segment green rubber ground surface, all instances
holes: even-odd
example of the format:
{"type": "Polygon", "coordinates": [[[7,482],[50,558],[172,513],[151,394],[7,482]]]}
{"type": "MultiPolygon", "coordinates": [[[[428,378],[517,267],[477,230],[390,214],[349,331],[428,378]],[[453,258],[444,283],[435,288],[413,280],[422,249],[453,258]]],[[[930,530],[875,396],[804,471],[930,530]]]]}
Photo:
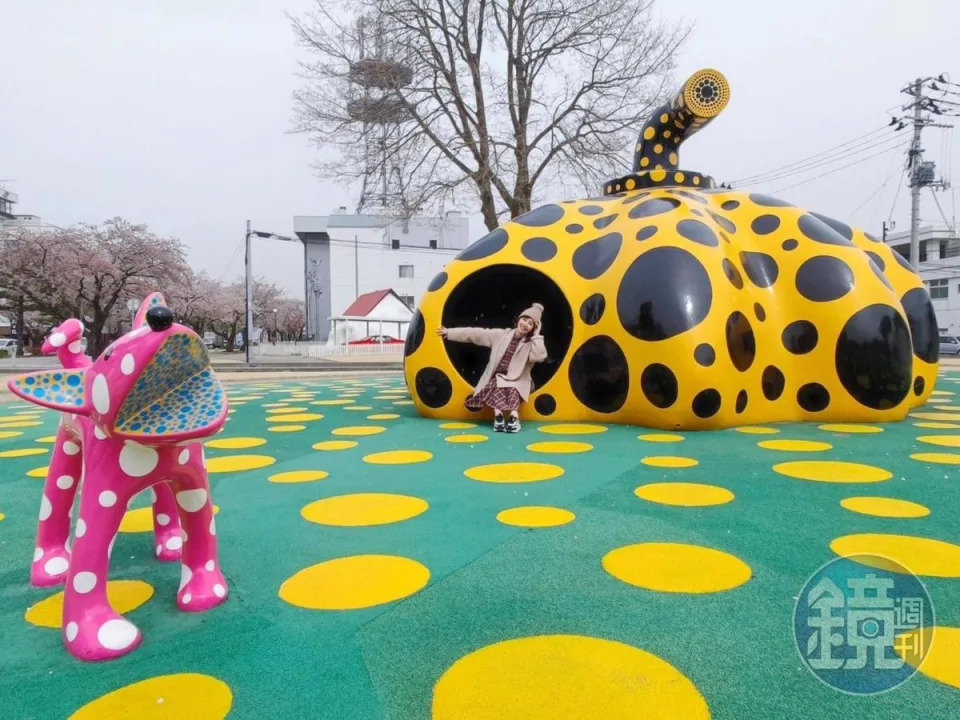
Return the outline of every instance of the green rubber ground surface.
{"type": "MultiPolygon", "coordinates": [[[[0,441],[0,684],[0,716],[7,718],[62,718],[109,692],[154,676],[195,672],[223,680],[232,692],[231,718],[429,719],[435,682],[457,659],[492,643],[525,636],[568,634],[617,640],[656,655],[684,674],[707,700],[712,718],[960,718],[960,690],[920,674],[883,696],[851,697],[829,689],[804,669],[793,642],[793,602],[811,573],[833,557],[830,541],[853,532],[906,534],[960,544],[960,466],[912,460],[911,453],[960,453],[917,441],[921,435],[960,435],[960,374],[942,375],[931,404],[917,412],[941,413],[956,429],[922,429],[914,417],[874,434],[835,433],[813,425],[779,424],[769,436],[737,432],[683,433],[682,441],[663,443],[638,439],[649,430],[611,425],[603,433],[572,436],[546,434],[532,422],[518,435],[495,435],[487,428],[448,430],[418,417],[404,400],[381,395],[403,386],[398,376],[344,380],[233,383],[229,388],[235,410],[219,438],[261,437],[267,444],[249,449],[206,449],[207,459],[266,454],[276,462],[260,469],[211,474],[222,568],[230,587],[229,601],[205,614],[180,613],[174,606],[180,567],[154,561],[152,533],[120,533],[113,553],[111,579],[141,579],[156,589],[152,599],[126,615],[144,632],[143,644],[132,654],[110,663],[82,664],[66,654],[59,631],[27,623],[24,612],[57,590],[32,588],[28,581],[42,481],[26,475],[50,456],[2,457],[3,451],[53,446],[35,442],[56,430],[57,414],[43,411],[32,427],[25,403],[0,407],[0,430],[23,433],[0,441]],[[393,555],[413,559],[430,570],[428,585],[404,599],[358,610],[311,610],[291,605],[277,595],[281,584],[302,569],[330,559],[363,554],[393,555]],[[684,543],[715,548],[743,560],[752,571],[749,581],[727,591],[702,594],[655,592],[630,585],[605,572],[600,560],[612,549],[641,542],[684,543]],[[356,527],[334,527],[307,522],[299,512],[305,505],[328,496],[372,492],[396,493],[423,499],[430,509],[402,522],[356,527]],[[892,479],[872,484],[809,482],[776,473],[772,466],[797,459],[865,463],[890,471],[892,479]],[[709,507],[678,507],[642,500],[632,492],[639,486],[664,480],[720,485],[735,494],[733,502],[709,507]],[[465,478],[467,468],[501,462],[546,462],[564,468],[562,476],[541,482],[489,483],[465,478]],[[839,500],[861,494],[908,499],[931,509],[927,517],[908,519],[867,516],[841,508],[839,500]],[[501,509],[528,505],[562,507],[577,519],[562,526],[526,530],[496,521],[501,509]],[[325,417],[301,422],[303,431],[269,433],[265,404],[284,403],[325,417]],[[311,449],[337,428],[360,425],[385,426],[381,434],[352,438],[358,446],[337,452],[311,449]],[[362,461],[367,454],[391,450],[428,450],[433,459],[417,464],[377,465],[362,461]],[[771,438],[828,442],[833,448],[815,452],[776,451],[757,447],[771,438]],[[526,445],[545,441],[587,442],[594,449],[578,454],[535,454],[526,445]],[[330,475],[320,481],[286,484],[268,482],[269,475],[296,470],[324,470],[330,475]],[[640,462],[654,455],[696,459],[693,468],[662,468],[640,462]],[[363,393],[343,399],[371,410],[309,403],[336,398],[353,387],[363,393]],[[490,436],[486,443],[452,444],[445,437],[466,432],[490,436]],[[398,413],[397,419],[367,420],[375,413],[398,413]],[[292,388],[315,394],[291,400],[292,388]]],[[[960,577],[924,577],[940,625],[960,627],[960,577]]]]}

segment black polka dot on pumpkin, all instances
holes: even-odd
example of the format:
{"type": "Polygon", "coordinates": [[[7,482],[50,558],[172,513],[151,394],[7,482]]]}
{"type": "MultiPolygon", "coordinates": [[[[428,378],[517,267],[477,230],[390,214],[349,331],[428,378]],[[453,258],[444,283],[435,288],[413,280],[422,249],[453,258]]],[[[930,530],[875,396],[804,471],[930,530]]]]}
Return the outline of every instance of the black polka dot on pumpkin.
{"type": "Polygon", "coordinates": [[[750,193],[749,197],[752,202],[760,206],[769,207],[793,207],[791,203],[767,195],[755,193],[750,193]]]}
{"type": "Polygon", "coordinates": [[[912,363],[909,326],[893,306],[882,304],[873,304],[858,311],[845,323],[836,344],[835,363],[837,375],[846,391],[860,404],[875,409],[888,409],[899,405],[909,393],[912,374],[912,363]]]}
{"type": "Polygon", "coordinates": [[[595,215],[600,214],[603,210],[602,206],[594,205],[585,205],[579,209],[579,213],[586,215],[595,215]]]}
{"type": "Polygon", "coordinates": [[[828,407],[830,400],[829,393],[825,387],[819,383],[813,382],[801,386],[797,392],[797,403],[803,409],[809,412],[820,412],[828,407]]]}
{"type": "Polygon", "coordinates": [[[741,290],[744,286],[743,278],[737,269],[735,265],[726,258],[724,258],[721,263],[723,272],[734,287],[741,290]]]}
{"type": "Polygon", "coordinates": [[[722,240],[726,243],[730,244],[731,242],[730,238],[722,231],[719,233],[722,240]]]}
{"type": "Polygon", "coordinates": [[[631,196],[624,200],[623,199],[622,205],[626,205],[635,203],[644,199],[650,196],[651,192],[642,192],[631,196]]]}
{"type": "Polygon", "coordinates": [[[637,241],[643,241],[648,239],[654,236],[658,230],[657,226],[647,226],[642,228],[637,232],[636,237],[637,241]]]}
{"type": "Polygon", "coordinates": [[[433,292],[442,288],[446,283],[448,279],[447,272],[442,271],[432,279],[427,288],[427,292],[433,292]]]}
{"type": "Polygon", "coordinates": [[[805,354],[811,352],[816,346],[818,342],[818,332],[815,326],[812,322],[805,320],[800,320],[791,323],[785,327],[781,335],[781,340],[786,350],[794,354],[805,354]]]}
{"type": "Polygon", "coordinates": [[[678,222],[676,228],[678,233],[683,237],[694,242],[711,247],[716,247],[719,243],[716,234],[704,223],[698,220],[685,219],[678,222]]]}
{"type": "Polygon", "coordinates": [[[848,241],[852,241],[853,236],[853,232],[851,227],[839,221],[816,212],[810,214],[830,227],[848,241]]]}
{"type": "Polygon", "coordinates": [[[906,315],[912,340],[913,352],[916,357],[928,363],[936,363],[939,358],[939,330],[935,312],[928,293],[924,288],[914,288],[905,293],[900,302],[906,315]]]}
{"type": "Polygon", "coordinates": [[[452,395],[452,383],[442,370],[432,367],[426,367],[418,371],[415,377],[415,388],[417,395],[424,404],[432,408],[440,408],[448,403],[452,395]]]}
{"type": "Polygon", "coordinates": [[[593,222],[593,226],[597,229],[603,229],[609,225],[617,218],[617,214],[613,214],[597,219],[593,222]]]}
{"type": "Polygon", "coordinates": [[[741,372],[748,370],[756,357],[756,342],[754,333],[747,317],[739,311],[734,311],[728,318],[726,324],[726,341],[729,354],[734,367],[741,372]]]}
{"type": "Polygon", "coordinates": [[[668,408],[676,402],[678,395],[678,382],[676,376],[666,365],[656,363],[646,366],[641,375],[641,388],[645,396],[653,406],[663,409],[668,408]]]}
{"type": "Polygon", "coordinates": [[[456,259],[464,261],[469,261],[476,260],[488,257],[498,252],[506,246],[508,239],[508,233],[502,228],[497,228],[471,245],[458,255],[456,259]]]}
{"type": "Polygon", "coordinates": [[[704,217],[703,213],[699,210],[695,208],[693,208],[689,211],[693,214],[699,217],[704,217]]]}
{"type": "Polygon", "coordinates": [[[893,250],[892,254],[895,259],[900,266],[906,270],[912,273],[916,274],[916,271],[907,258],[895,250],[893,250]]]}
{"type": "Polygon", "coordinates": [[[636,338],[649,341],[662,340],[681,334],[699,325],[707,316],[711,308],[713,296],[709,275],[698,259],[686,250],[674,247],[658,247],[645,252],[635,259],[623,275],[617,294],[617,310],[620,322],[626,331],[636,338]]]}
{"type": "Polygon", "coordinates": [[[741,390],[738,394],[736,399],[735,410],[737,414],[740,414],[746,409],[748,401],[748,395],[746,390],[741,390]]]}
{"type": "Polygon", "coordinates": [[[540,237],[535,237],[525,241],[521,247],[521,253],[529,260],[536,262],[543,262],[552,259],[557,253],[557,248],[554,242],[548,238],[540,237]]]}
{"type": "Polygon", "coordinates": [[[780,245],[784,251],[791,251],[795,249],[798,245],[798,241],[795,239],[787,239],[780,245]]]}
{"type": "Polygon", "coordinates": [[[850,246],[853,244],[841,234],[817,217],[812,214],[804,214],[799,219],[798,224],[800,231],[808,238],[817,242],[825,244],[845,246],[850,246]]]}
{"type": "Polygon", "coordinates": [[[573,223],[566,226],[565,229],[566,233],[575,234],[582,232],[583,228],[581,224],[577,223],[573,223]]]}
{"type": "Polygon", "coordinates": [[[733,210],[739,207],[740,202],[736,200],[727,200],[720,205],[723,210],[729,211],[733,210]]]}
{"type": "Polygon", "coordinates": [[[763,370],[761,381],[761,385],[763,393],[766,399],[772,401],[777,400],[783,393],[785,386],[785,377],[782,371],[778,368],[774,366],[768,366],[763,370]]]}
{"type": "Polygon", "coordinates": [[[874,235],[868,232],[864,232],[864,234],[867,238],[869,240],[872,242],[876,243],[880,243],[882,242],[880,238],[878,238],[874,235]]]}
{"type": "Polygon", "coordinates": [[[692,409],[695,415],[704,419],[712,417],[720,410],[721,404],[721,396],[718,390],[710,388],[702,391],[695,396],[692,403],[692,409]]]}
{"type": "Polygon", "coordinates": [[[552,224],[563,217],[564,212],[563,208],[555,204],[549,204],[538,208],[514,218],[512,222],[529,227],[544,227],[552,224]]]}
{"type": "Polygon", "coordinates": [[[854,276],[852,271],[846,263],[837,258],[822,255],[810,258],[801,265],[797,272],[795,281],[798,292],[806,299],[817,302],[826,302],[838,299],[849,293],[854,288],[854,276]]]}
{"type": "Polygon", "coordinates": [[[580,245],[574,253],[572,260],[573,268],[577,274],[586,279],[595,279],[604,273],[615,260],[622,244],[622,237],[620,233],[610,233],[580,245]]]}
{"type": "Polygon", "coordinates": [[[568,377],[572,391],[578,400],[586,407],[597,412],[610,413],[618,411],[625,404],[629,389],[629,371],[626,357],[617,343],[609,336],[601,335],[589,339],[575,351],[570,361],[568,377]]]}
{"type": "Polygon", "coordinates": [[[887,288],[892,290],[894,289],[892,285],[882,270],[875,263],[871,261],[870,266],[871,269],[877,277],[887,288]]]}
{"type": "Polygon", "coordinates": [[[706,205],[709,202],[700,193],[689,191],[676,189],[670,191],[671,193],[691,199],[699,203],[706,205]]]}
{"type": "Polygon", "coordinates": [[[714,221],[720,225],[726,232],[732,233],[736,233],[737,228],[734,224],[726,218],[716,213],[710,212],[710,214],[714,221]]]}
{"type": "Polygon", "coordinates": [[[881,271],[885,270],[885,264],[882,258],[876,253],[867,250],[866,254],[870,259],[881,271]]]}
{"type": "Polygon", "coordinates": [[[405,340],[404,349],[404,356],[411,356],[420,346],[424,338],[425,333],[425,329],[423,317],[419,310],[414,313],[409,323],[405,340]]]}
{"type": "Polygon", "coordinates": [[[671,211],[680,206],[680,201],[674,198],[654,198],[640,203],[631,209],[628,214],[629,218],[634,219],[649,217],[671,211]]]}
{"type": "Polygon", "coordinates": [[[779,275],[779,268],[774,258],[764,252],[740,252],[739,258],[746,274],[753,284],[762,288],[767,288],[774,284],[779,275]]]}
{"type": "Polygon", "coordinates": [[[751,230],[758,235],[766,235],[776,231],[779,227],[781,222],[778,216],[770,214],[765,214],[754,219],[751,224],[751,230]]]}
{"type": "Polygon", "coordinates": [[[542,415],[547,416],[552,415],[556,409],[556,401],[552,395],[548,394],[540,394],[534,401],[534,407],[536,411],[542,415]]]}
{"type": "Polygon", "coordinates": [[[702,343],[697,346],[694,351],[694,358],[698,364],[705,367],[710,367],[715,361],[715,352],[712,346],[706,343],[702,343]]]}
{"type": "Polygon", "coordinates": [[[914,381],[913,386],[914,394],[919,397],[923,394],[925,387],[925,381],[923,377],[917,377],[914,381]]]}
{"type": "Polygon", "coordinates": [[[763,322],[766,318],[766,313],[763,307],[758,303],[754,303],[754,311],[756,316],[759,321],[763,322]]]}
{"type": "Polygon", "coordinates": [[[595,325],[601,318],[605,309],[605,299],[603,295],[599,293],[595,293],[586,299],[582,304],[579,311],[580,317],[583,322],[588,325],[595,325]]]}

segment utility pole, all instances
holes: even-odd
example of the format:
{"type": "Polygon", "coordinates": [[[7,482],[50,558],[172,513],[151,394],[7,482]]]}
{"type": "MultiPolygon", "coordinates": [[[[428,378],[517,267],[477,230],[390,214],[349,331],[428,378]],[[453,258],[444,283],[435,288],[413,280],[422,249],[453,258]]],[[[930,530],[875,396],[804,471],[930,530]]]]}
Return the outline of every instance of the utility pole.
{"type": "Polygon", "coordinates": [[[252,313],[252,283],[251,260],[251,236],[252,236],[250,219],[246,223],[245,248],[245,322],[244,336],[245,362],[248,366],[250,362],[250,335],[253,324],[252,313]]]}
{"type": "Polygon", "coordinates": [[[915,269],[919,268],[920,251],[919,247],[920,197],[921,185],[916,181],[917,177],[916,168],[918,167],[922,152],[920,144],[922,126],[921,105],[920,101],[922,89],[922,79],[917,78],[913,87],[913,94],[915,99],[913,106],[913,137],[909,154],[911,175],[910,179],[911,193],[911,225],[910,248],[910,263],[915,269]]]}

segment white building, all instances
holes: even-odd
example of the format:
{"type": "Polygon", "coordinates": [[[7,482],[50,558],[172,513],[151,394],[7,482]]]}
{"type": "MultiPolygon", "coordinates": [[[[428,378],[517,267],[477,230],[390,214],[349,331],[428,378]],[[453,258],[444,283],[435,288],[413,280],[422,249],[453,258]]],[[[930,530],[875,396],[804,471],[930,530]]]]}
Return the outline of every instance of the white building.
{"type": "MultiPolygon", "coordinates": [[[[933,223],[926,225],[922,225],[919,230],[920,250],[918,271],[928,290],[936,313],[940,331],[955,335],[960,335],[960,238],[951,227],[943,223],[933,223]]],[[[910,230],[903,232],[887,233],[886,244],[906,258],[910,257],[910,230]]]]}
{"type": "Polygon", "coordinates": [[[410,309],[416,307],[430,282],[450,260],[469,245],[468,218],[453,211],[442,217],[415,217],[406,222],[385,215],[352,215],[342,212],[328,216],[294,216],[294,232],[304,244],[305,285],[307,333],[313,340],[326,341],[330,334],[332,317],[342,317],[349,306],[363,294],[391,288],[410,309]]]}
{"type": "Polygon", "coordinates": [[[0,187],[0,229],[11,229],[23,227],[37,228],[52,227],[49,223],[44,222],[38,215],[16,214],[13,207],[18,203],[18,195],[4,188],[0,187]]]}

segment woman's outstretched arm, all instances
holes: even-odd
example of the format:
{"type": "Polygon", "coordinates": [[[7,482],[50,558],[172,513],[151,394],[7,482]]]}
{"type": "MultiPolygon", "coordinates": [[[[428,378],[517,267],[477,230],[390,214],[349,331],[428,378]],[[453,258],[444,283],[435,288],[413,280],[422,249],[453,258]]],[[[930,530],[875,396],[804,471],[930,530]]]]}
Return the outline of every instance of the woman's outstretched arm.
{"type": "Polygon", "coordinates": [[[492,347],[496,342],[507,330],[505,329],[493,329],[466,327],[464,328],[446,328],[442,326],[437,330],[437,334],[453,342],[467,343],[487,347],[492,347]]]}

